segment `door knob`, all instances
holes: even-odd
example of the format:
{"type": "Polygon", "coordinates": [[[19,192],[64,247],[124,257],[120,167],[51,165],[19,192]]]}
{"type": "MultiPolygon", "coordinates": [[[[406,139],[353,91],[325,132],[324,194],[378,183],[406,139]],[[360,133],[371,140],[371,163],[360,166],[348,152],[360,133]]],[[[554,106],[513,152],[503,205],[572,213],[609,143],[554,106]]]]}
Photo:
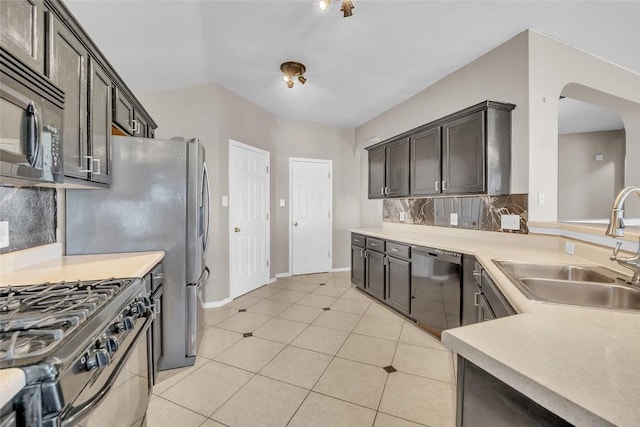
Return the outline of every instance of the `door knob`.
{"type": "Polygon", "coordinates": [[[239,232],[242,230],[238,227],[235,227],[234,230],[234,232],[238,233],[239,232]]]}
{"type": "Polygon", "coordinates": [[[293,226],[294,224],[294,227],[296,227],[298,226],[298,222],[294,222],[293,226]]]}

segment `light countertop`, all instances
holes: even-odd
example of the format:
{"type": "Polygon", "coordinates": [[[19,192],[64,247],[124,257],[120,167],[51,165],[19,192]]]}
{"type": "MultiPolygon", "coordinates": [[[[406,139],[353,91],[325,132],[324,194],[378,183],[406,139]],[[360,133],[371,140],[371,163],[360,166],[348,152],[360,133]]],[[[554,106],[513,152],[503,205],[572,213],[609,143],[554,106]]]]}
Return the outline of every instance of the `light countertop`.
{"type": "Polygon", "coordinates": [[[120,253],[108,254],[63,256],[30,265],[13,271],[3,272],[0,276],[0,286],[14,286],[50,282],[104,279],[109,278],[142,277],[164,258],[164,251],[120,253]]]}
{"type": "MultiPolygon", "coordinates": [[[[417,245],[433,247],[473,255],[483,266],[516,310],[521,314],[445,331],[442,337],[443,344],[548,409],[576,425],[605,425],[640,426],[640,313],[543,303],[528,300],[494,264],[493,259],[582,264],[595,264],[592,260],[566,254],[559,249],[558,239],[550,236],[521,235],[463,230],[439,229],[435,227],[386,224],[383,228],[355,229],[350,231],[363,234],[417,245]]],[[[611,267],[604,258],[602,263],[611,267]]]]}
{"type": "Polygon", "coordinates": [[[18,368],[10,368],[6,369],[0,370],[0,407],[4,406],[8,402],[26,385],[26,377],[24,371],[18,368]]]}

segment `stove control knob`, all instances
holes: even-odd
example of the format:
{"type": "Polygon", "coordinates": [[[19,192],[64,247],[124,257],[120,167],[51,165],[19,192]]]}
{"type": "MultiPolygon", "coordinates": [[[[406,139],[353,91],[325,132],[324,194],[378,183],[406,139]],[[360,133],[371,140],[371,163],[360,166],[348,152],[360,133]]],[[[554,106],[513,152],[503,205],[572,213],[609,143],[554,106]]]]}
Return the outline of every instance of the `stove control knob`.
{"type": "Polygon", "coordinates": [[[110,361],[110,357],[108,351],[103,349],[97,349],[99,350],[94,350],[89,353],[85,358],[84,366],[87,371],[108,365],[110,361]]]}
{"type": "Polygon", "coordinates": [[[111,325],[111,332],[115,333],[119,333],[133,329],[135,324],[134,319],[131,317],[127,316],[120,322],[116,322],[111,325]]]}
{"type": "Polygon", "coordinates": [[[144,316],[147,310],[147,308],[145,304],[142,300],[136,300],[131,306],[130,311],[130,315],[134,316],[135,317],[139,317],[144,316]]]}
{"type": "Polygon", "coordinates": [[[111,336],[106,339],[104,343],[104,348],[109,352],[107,353],[112,354],[117,351],[119,347],[119,343],[117,338],[113,336],[111,336]]]}

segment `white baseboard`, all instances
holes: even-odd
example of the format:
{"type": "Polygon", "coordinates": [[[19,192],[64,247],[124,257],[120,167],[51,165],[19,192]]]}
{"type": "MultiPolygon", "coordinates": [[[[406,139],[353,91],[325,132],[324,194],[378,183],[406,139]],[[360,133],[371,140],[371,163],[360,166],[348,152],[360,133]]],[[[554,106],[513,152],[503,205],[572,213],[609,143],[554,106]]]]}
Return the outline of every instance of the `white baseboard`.
{"type": "Polygon", "coordinates": [[[341,268],[336,268],[331,270],[331,272],[342,272],[349,271],[352,269],[349,267],[345,267],[341,268]]]}
{"type": "Polygon", "coordinates": [[[267,284],[271,284],[276,282],[277,280],[277,274],[276,277],[270,278],[268,282],[267,283],[267,284]]]}
{"type": "Polygon", "coordinates": [[[284,272],[286,273],[276,273],[275,277],[277,278],[275,279],[280,278],[286,277],[290,277],[293,275],[289,272],[284,272]]]}
{"type": "Polygon", "coordinates": [[[233,297],[229,297],[222,300],[217,301],[203,302],[202,303],[203,308],[214,308],[223,306],[232,301],[233,301],[233,297]]]}

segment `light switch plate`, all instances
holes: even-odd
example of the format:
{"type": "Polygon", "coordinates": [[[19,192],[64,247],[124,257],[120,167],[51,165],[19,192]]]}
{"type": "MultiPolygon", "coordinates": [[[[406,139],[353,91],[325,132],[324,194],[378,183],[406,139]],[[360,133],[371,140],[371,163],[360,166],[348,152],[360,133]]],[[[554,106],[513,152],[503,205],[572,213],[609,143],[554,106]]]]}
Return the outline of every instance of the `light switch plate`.
{"type": "Polygon", "coordinates": [[[456,213],[450,213],[450,225],[455,226],[459,225],[458,224],[458,214],[456,213]]]}
{"type": "Polygon", "coordinates": [[[9,222],[7,221],[0,221],[0,248],[4,248],[8,247],[10,243],[9,238],[9,222]]]}
{"type": "Polygon", "coordinates": [[[285,199],[280,199],[279,202],[280,207],[285,207],[285,199]]]}
{"type": "Polygon", "coordinates": [[[224,195],[222,197],[222,206],[224,207],[228,207],[229,201],[228,196],[224,195]]]}
{"type": "Polygon", "coordinates": [[[510,230],[519,230],[520,228],[520,216],[518,215],[501,215],[501,229],[510,230]]]}
{"type": "Polygon", "coordinates": [[[399,218],[400,222],[404,222],[405,220],[405,212],[400,212],[399,214],[399,218]]]}

